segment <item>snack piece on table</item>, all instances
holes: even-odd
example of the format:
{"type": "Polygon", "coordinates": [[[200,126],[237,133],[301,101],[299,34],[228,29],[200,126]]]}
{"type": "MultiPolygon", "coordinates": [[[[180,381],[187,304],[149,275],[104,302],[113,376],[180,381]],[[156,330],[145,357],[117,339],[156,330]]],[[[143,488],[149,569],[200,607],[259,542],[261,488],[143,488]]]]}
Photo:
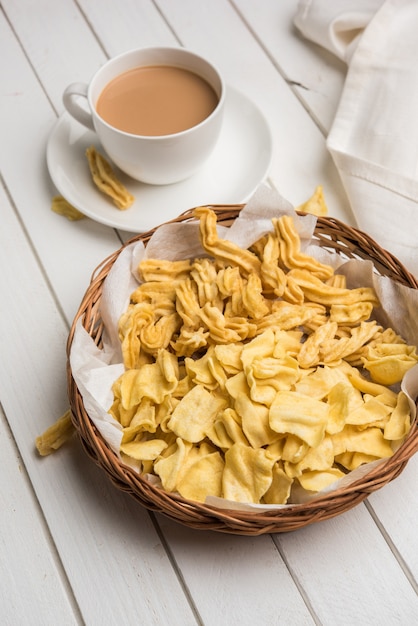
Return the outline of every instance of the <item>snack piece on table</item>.
{"type": "Polygon", "coordinates": [[[316,187],[313,195],[304,203],[298,206],[296,210],[299,211],[313,214],[317,216],[326,216],[328,213],[328,209],[325,200],[323,192],[323,187],[320,185],[316,187]]]}
{"type": "Polygon", "coordinates": [[[98,152],[93,145],[86,150],[86,154],[93,181],[99,190],[111,198],[119,210],[124,210],[132,206],[135,198],[117,178],[109,162],[98,152]]]}
{"type": "Polygon", "coordinates": [[[70,221],[77,221],[85,218],[85,215],[69,203],[63,196],[57,195],[52,198],[51,207],[52,211],[67,218],[70,221]]]}
{"type": "Polygon", "coordinates": [[[53,424],[41,435],[36,438],[36,446],[38,451],[41,456],[46,456],[56,451],[66,442],[71,438],[75,431],[71,418],[71,411],[68,410],[53,424]]]}

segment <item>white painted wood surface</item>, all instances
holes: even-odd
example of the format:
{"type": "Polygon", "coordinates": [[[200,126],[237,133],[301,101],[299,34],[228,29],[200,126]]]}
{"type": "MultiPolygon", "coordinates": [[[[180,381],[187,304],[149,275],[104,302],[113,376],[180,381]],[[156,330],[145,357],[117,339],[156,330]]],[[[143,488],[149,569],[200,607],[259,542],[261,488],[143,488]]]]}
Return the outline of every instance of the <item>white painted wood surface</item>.
{"type": "Polygon", "coordinates": [[[418,620],[417,458],[413,458],[401,476],[354,510],[334,519],[291,534],[248,538],[192,531],[141,508],[130,498],[115,489],[86,456],[76,440],[53,456],[40,460],[34,449],[34,439],[66,409],[65,346],[68,330],[94,268],[129,236],[89,220],[71,223],[49,211],[51,198],[56,193],[46,168],[45,145],[56,119],[63,111],[61,93],[67,84],[76,80],[87,81],[107,57],[141,45],[183,45],[206,55],[218,65],[229,83],[253,99],[266,115],[274,137],[275,152],[268,180],[296,205],[306,199],[318,183],[323,184],[331,214],[353,224],[353,219],[325,143],[344,80],[345,67],[323,51],[298,37],[292,25],[297,0],[100,0],[2,0],[0,15],[0,351],[0,616],[5,626],[72,624],[254,625],[413,625],[418,620]]]}

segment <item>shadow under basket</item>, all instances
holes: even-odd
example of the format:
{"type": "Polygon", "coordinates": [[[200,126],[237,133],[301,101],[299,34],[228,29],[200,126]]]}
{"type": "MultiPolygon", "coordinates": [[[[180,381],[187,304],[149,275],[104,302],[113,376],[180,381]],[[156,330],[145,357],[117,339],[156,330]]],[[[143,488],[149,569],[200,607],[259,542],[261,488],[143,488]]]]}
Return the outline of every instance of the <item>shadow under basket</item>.
{"type": "MultiPolygon", "coordinates": [[[[181,524],[196,529],[215,531],[232,534],[254,536],[263,534],[293,531],[315,522],[323,521],[344,513],[360,503],[372,493],[386,485],[400,474],[411,457],[418,449],[418,427],[416,418],[405,441],[393,455],[373,469],[365,476],[348,486],[303,504],[291,505],[277,510],[261,513],[219,509],[205,504],[187,500],[176,494],[169,493],[153,485],[131,468],[124,464],[112,450],[91,421],[84,407],[82,397],[73,378],[68,358],[67,365],[68,392],[72,414],[73,422],[86,452],[107,474],[116,487],[128,493],[147,509],[161,513],[181,524]]],[[[383,249],[368,235],[333,218],[318,217],[314,238],[321,247],[339,254],[345,259],[372,260],[377,273],[414,289],[418,289],[418,282],[395,257],[383,249]]],[[[67,358],[70,352],[76,324],[80,317],[83,326],[99,348],[101,343],[103,324],[100,314],[100,303],[104,281],[123,248],[132,242],[141,241],[146,245],[156,228],[148,232],[137,235],[104,261],[95,271],[70,330],[67,346],[67,358]]],[[[218,223],[228,226],[236,219],[243,205],[216,206],[211,206],[218,216],[218,223]]],[[[176,223],[195,220],[191,209],[169,223],[176,223]]]]}

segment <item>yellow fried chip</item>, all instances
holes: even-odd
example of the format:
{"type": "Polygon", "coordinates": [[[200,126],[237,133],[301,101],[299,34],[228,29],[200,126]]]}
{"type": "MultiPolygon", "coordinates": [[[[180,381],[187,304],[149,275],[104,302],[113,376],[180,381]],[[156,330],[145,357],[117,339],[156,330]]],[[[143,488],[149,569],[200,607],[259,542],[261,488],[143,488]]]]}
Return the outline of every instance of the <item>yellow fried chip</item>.
{"type": "Polygon", "coordinates": [[[331,469],[319,471],[307,471],[300,475],[297,479],[303,488],[307,491],[318,492],[330,486],[346,474],[337,468],[329,468],[331,469]]]}
{"type": "Polygon", "coordinates": [[[284,390],[289,390],[299,377],[299,365],[296,359],[290,356],[283,356],[279,358],[269,357],[257,358],[250,364],[245,367],[245,373],[250,390],[250,396],[252,400],[270,406],[274,399],[277,391],[284,390]]]}
{"type": "Polygon", "coordinates": [[[262,498],[262,502],[269,504],[285,504],[288,500],[293,482],[293,479],[288,476],[277,462],[272,469],[272,481],[268,489],[262,498]]]}
{"type": "Polygon", "coordinates": [[[273,462],[267,455],[264,449],[255,449],[240,443],[235,443],[225,454],[225,465],[222,480],[222,490],[224,498],[237,502],[243,502],[258,503],[267,491],[272,483],[272,470],[273,462]]]}
{"type": "Polygon", "coordinates": [[[242,366],[241,355],[243,347],[242,342],[231,344],[220,344],[214,346],[214,352],[216,357],[221,364],[228,376],[234,375],[242,370],[242,366]]]}
{"type": "Polygon", "coordinates": [[[327,425],[326,429],[329,434],[334,434],[341,431],[347,422],[351,415],[356,415],[356,411],[364,411],[364,404],[362,396],[359,390],[354,387],[346,380],[337,383],[331,388],[328,394],[328,402],[329,408],[327,425]]]}
{"type": "Polygon", "coordinates": [[[378,383],[389,386],[394,384],[400,382],[407,371],[417,364],[418,360],[415,347],[402,344],[390,344],[382,343],[370,348],[367,352],[367,357],[362,359],[364,367],[370,372],[372,380],[378,383]]]}
{"type": "Polygon", "coordinates": [[[219,412],[226,407],[227,402],[222,396],[216,396],[208,391],[201,385],[196,385],[181,399],[179,403],[175,408],[168,423],[171,430],[179,437],[190,442],[198,442],[204,439],[208,431],[212,426],[219,412]]]}
{"type": "Polygon", "coordinates": [[[377,458],[384,458],[392,456],[393,451],[389,442],[385,440],[382,432],[380,428],[373,427],[365,429],[361,429],[352,425],[346,425],[344,429],[332,436],[334,451],[335,456],[347,452],[359,452],[377,458]]]}
{"type": "Polygon", "coordinates": [[[322,358],[322,354],[324,350],[324,346],[330,339],[334,338],[338,327],[336,323],[329,321],[322,325],[308,337],[302,346],[298,356],[298,360],[301,366],[305,368],[308,368],[318,364],[322,358]]]}
{"type": "Polygon", "coordinates": [[[208,496],[222,497],[222,481],[224,466],[224,461],[220,453],[217,451],[208,454],[200,455],[191,462],[187,462],[185,467],[177,483],[176,490],[185,498],[190,500],[204,502],[208,496]]]}
{"type": "Polygon", "coordinates": [[[286,434],[285,439],[282,440],[283,443],[281,451],[281,459],[286,462],[293,464],[300,462],[309,451],[309,445],[304,441],[297,436],[290,434],[286,434]]]}
{"type": "Polygon", "coordinates": [[[162,350],[159,354],[155,363],[145,364],[139,369],[126,370],[121,376],[117,383],[123,408],[128,409],[139,404],[144,397],[149,398],[157,404],[161,403],[167,395],[171,394],[176,389],[178,382],[176,368],[177,362],[172,354],[162,350]],[[167,364],[171,363],[172,367],[167,364]]]}
{"type": "Polygon", "coordinates": [[[335,462],[349,471],[353,471],[362,465],[366,463],[370,463],[377,460],[377,457],[370,455],[358,452],[346,452],[335,456],[335,462]]]}
{"type": "Polygon", "coordinates": [[[165,490],[170,492],[175,490],[180,477],[185,465],[187,457],[192,447],[192,443],[184,441],[178,436],[171,452],[168,456],[162,456],[154,462],[154,472],[160,477],[162,485],[165,490]]]}
{"type": "Polygon", "coordinates": [[[138,407],[135,405],[128,408],[124,407],[121,401],[121,383],[122,381],[120,377],[113,385],[112,389],[114,396],[114,400],[108,412],[114,419],[120,423],[123,428],[127,427],[130,425],[132,418],[136,411],[138,407]]]}
{"type": "Polygon", "coordinates": [[[272,356],[275,348],[275,336],[273,330],[267,330],[253,339],[249,342],[245,344],[241,352],[241,361],[244,369],[248,367],[252,363],[255,358],[262,358],[272,356]]]}
{"type": "Polygon", "coordinates": [[[373,397],[369,398],[362,405],[347,413],[345,423],[359,426],[372,425],[376,422],[386,423],[388,417],[391,411],[389,407],[373,397]]]}
{"type": "Polygon", "coordinates": [[[373,310],[373,302],[357,302],[353,304],[341,304],[337,303],[331,304],[330,311],[330,321],[334,321],[340,325],[347,325],[358,324],[359,322],[368,320],[373,310]]]}
{"type": "Polygon", "coordinates": [[[241,419],[237,412],[230,407],[229,407],[219,413],[213,424],[207,431],[207,436],[215,446],[224,451],[231,447],[235,443],[239,442],[245,445],[250,445],[243,432],[241,419]]]}
{"type": "Polygon", "coordinates": [[[119,210],[124,210],[130,207],[133,203],[135,198],[117,178],[109,162],[98,152],[93,145],[86,150],[87,159],[93,181],[99,190],[111,198],[119,210]]]}
{"type": "Polygon", "coordinates": [[[205,354],[199,359],[186,358],[185,361],[186,372],[195,385],[201,385],[210,390],[215,390],[217,387],[224,388],[227,378],[225,371],[216,356],[214,346],[210,346],[205,354]]]}
{"type": "Polygon", "coordinates": [[[273,430],[279,433],[289,433],[295,435],[312,447],[318,446],[321,442],[324,436],[327,423],[328,413],[328,407],[326,403],[295,392],[287,391],[279,391],[276,396],[270,408],[270,425],[273,430]]]}
{"type": "Polygon", "coordinates": [[[230,377],[226,382],[225,386],[228,393],[231,398],[235,400],[239,395],[244,394],[249,395],[249,389],[246,377],[243,371],[237,374],[230,377]]]}
{"type": "Polygon", "coordinates": [[[144,461],[155,460],[168,445],[166,441],[158,439],[152,439],[148,440],[144,440],[136,441],[136,440],[124,443],[121,444],[120,449],[121,452],[134,459],[144,461]]]}
{"type": "Polygon", "coordinates": [[[363,393],[366,393],[375,396],[384,395],[390,397],[392,397],[393,401],[396,401],[397,394],[393,391],[385,386],[384,385],[367,380],[359,371],[354,368],[350,368],[352,369],[347,374],[352,385],[363,393]]]}
{"type": "Polygon", "coordinates": [[[397,403],[384,427],[384,438],[390,441],[401,441],[409,432],[411,425],[409,403],[408,399],[404,392],[401,391],[398,395],[397,403]]]}
{"type": "Polygon", "coordinates": [[[272,443],[278,439],[278,434],[271,429],[269,422],[269,409],[264,405],[253,401],[245,394],[240,394],[235,401],[235,410],[240,417],[242,424],[242,430],[247,440],[253,448],[259,448],[272,443]]]}
{"type": "MultiPolygon", "coordinates": [[[[325,436],[321,443],[316,448],[309,448],[307,452],[301,460],[293,465],[294,476],[298,476],[307,471],[324,471],[332,468],[334,461],[334,452],[332,440],[329,436],[325,436]]],[[[289,476],[288,469],[286,471],[289,476]]]]}
{"type": "Polygon", "coordinates": [[[342,368],[336,367],[330,367],[326,365],[315,368],[305,376],[301,378],[295,383],[294,390],[306,396],[309,396],[318,400],[324,399],[330,392],[333,387],[339,383],[348,385],[349,383],[347,376],[343,371],[342,368]]]}

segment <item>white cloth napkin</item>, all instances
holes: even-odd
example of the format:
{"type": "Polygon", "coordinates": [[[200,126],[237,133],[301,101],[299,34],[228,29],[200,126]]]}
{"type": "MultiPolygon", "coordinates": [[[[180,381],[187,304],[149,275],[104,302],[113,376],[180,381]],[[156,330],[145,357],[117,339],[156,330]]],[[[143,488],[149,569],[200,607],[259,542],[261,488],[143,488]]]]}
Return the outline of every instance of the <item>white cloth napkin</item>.
{"type": "Polygon", "coordinates": [[[418,275],[418,0],[301,0],[295,19],[295,25],[304,36],[326,48],[348,64],[347,77],[333,124],[327,139],[327,145],[338,169],[359,228],[371,235],[380,245],[390,251],[413,273],[418,275]]]}

